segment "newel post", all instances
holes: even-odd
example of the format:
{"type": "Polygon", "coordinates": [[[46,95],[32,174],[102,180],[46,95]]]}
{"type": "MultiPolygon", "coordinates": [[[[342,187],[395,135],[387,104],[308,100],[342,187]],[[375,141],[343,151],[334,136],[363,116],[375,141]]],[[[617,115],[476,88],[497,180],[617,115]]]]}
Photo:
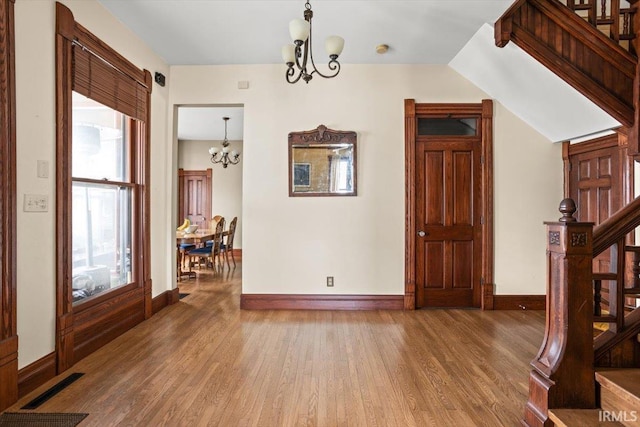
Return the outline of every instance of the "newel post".
{"type": "Polygon", "coordinates": [[[593,243],[592,239],[593,223],[577,222],[573,215],[576,209],[573,199],[563,199],[559,209],[563,215],[558,222],[545,222],[547,231],[547,261],[548,277],[546,301],[546,316],[545,335],[538,354],[531,362],[532,369],[529,380],[529,395],[522,424],[528,426],[553,426],[548,417],[548,410],[555,408],[595,408],[595,384],[593,338],[593,300],[592,273],[593,243]]]}

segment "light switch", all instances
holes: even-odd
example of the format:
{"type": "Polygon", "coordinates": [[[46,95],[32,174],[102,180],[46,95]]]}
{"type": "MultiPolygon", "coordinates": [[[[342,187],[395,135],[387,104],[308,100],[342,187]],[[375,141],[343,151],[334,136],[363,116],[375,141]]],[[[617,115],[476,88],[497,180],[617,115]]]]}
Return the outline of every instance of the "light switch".
{"type": "Polygon", "coordinates": [[[49,176],[49,162],[45,160],[38,160],[37,163],[37,176],[40,178],[48,178],[49,176]]]}
{"type": "Polygon", "coordinates": [[[24,194],[24,201],[23,212],[48,212],[48,195],[28,194],[24,194]]]}
{"type": "Polygon", "coordinates": [[[248,89],[249,87],[249,81],[238,81],[238,89],[248,89]]]}

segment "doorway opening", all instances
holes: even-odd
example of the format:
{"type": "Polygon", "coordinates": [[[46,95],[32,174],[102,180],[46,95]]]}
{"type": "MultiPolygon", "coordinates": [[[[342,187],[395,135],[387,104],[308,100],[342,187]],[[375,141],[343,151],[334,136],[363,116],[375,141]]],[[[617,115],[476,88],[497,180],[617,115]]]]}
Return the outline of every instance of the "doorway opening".
{"type": "MultiPolygon", "coordinates": [[[[190,105],[176,107],[177,152],[176,161],[176,172],[178,176],[178,187],[176,191],[176,213],[174,228],[184,225],[187,221],[201,231],[215,228],[215,224],[220,217],[225,218],[225,232],[229,231],[232,220],[236,218],[232,248],[234,261],[241,257],[242,245],[242,186],[244,155],[243,145],[244,109],[242,105],[190,105]],[[225,166],[211,161],[212,152],[221,152],[223,148],[229,152],[240,153],[238,163],[231,163],[225,166]],[[224,140],[228,144],[223,147],[224,140]]],[[[202,241],[195,244],[203,247],[206,242],[202,241]]]]}

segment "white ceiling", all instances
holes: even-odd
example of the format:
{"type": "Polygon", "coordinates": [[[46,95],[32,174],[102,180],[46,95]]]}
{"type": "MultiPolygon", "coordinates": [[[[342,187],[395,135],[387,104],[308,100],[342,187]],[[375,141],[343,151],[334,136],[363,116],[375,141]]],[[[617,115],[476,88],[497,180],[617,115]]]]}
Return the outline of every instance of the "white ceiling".
{"type": "MultiPolygon", "coordinates": [[[[512,44],[503,49],[496,48],[492,36],[492,25],[515,0],[312,0],[315,63],[325,65],[324,38],[334,33],[345,38],[345,47],[340,59],[341,64],[448,64],[552,141],[572,138],[614,127],[616,122],[585,98],[512,44]],[[387,54],[378,55],[374,47],[383,43],[391,46],[387,54]]],[[[294,18],[302,18],[305,0],[97,0],[144,41],[170,65],[265,64],[282,62],[280,52],[283,45],[289,43],[288,22],[294,18]]],[[[224,136],[223,116],[230,116],[228,136],[230,140],[243,140],[242,107],[179,107],[178,120],[178,139],[221,140],[224,136]]]]}
{"type": "MultiPolygon", "coordinates": [[[[170,65],[268,64],[281,62],[281,47],[290,42],[288,24],[291,19],[303,17],[304,0],[98,0],[116,17],[139,36],[170,65]]],[[[331,34],[341,35],[347,41],[339,62],[365,64],[392,63],[447,64],[485,22],[492,23],[512,4],[513,0],[311,0],[313,19],[314,54],[317,64],[325,63],[324,39],[331,34]],[[390,50],[386,55],[378,55],[374,48],[381,43],[389,44],[390,50]]]]}
{"type": "Polygon", "coordinates": [[[178,140],[223,140],[224,136],[224,122],[223,117],[229,117],[227,124],[227,136],[230,141],[239,141],[243,140],[243,107],[235,106],[182,106],[178,108],[178,140]]]}

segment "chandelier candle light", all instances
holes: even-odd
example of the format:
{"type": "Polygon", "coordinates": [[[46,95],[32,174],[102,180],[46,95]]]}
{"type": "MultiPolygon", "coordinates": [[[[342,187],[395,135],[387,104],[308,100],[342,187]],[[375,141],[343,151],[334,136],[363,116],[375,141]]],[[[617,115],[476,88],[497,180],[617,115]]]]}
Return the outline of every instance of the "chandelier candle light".
{"type": "Polygon", "coordinates": [[[227,168],[228,164],[238,164],[239,160],[240,153],[234,150],[230,151],[229,147],[229,143],[227,137],[227,123],[230,117],[223,117],[225,125],[225,134],[224,139],[222,142],[222,149],[220,150],[216,147],[212,147],[209,149],[209,153],[211,156],[211,162],[215,164],[220,163],[222,164],[223,168],[227,168]]]}
{"type": "Polygon", "coordinates": [[[328,36],[325,42],[325,47],[330,59],[328,65],[330,71],[335,73],[326,75],[321,73],[316,67],[314,61],[312,51],[312,32],[311,23],[313,14],[309,0],[305,3],[304,19],[295,19],[290,22],[289,27],[290,34],[294,43],[286,45],[282,48],[282,56],[287,66],[286,77],[287,82],[293,84],[299,81],[301,77],[307,83],[312,79],[314,72],[325,78],[332,78],[339,74],[340,68],[340,63],[336,60],[344,48],[344,38],[337,36],[328,36]],[[307,63],[309,59],[312,70],[307,72],[307,63]],[[294,79],[297,67],[298,75],[294,79]]]}

